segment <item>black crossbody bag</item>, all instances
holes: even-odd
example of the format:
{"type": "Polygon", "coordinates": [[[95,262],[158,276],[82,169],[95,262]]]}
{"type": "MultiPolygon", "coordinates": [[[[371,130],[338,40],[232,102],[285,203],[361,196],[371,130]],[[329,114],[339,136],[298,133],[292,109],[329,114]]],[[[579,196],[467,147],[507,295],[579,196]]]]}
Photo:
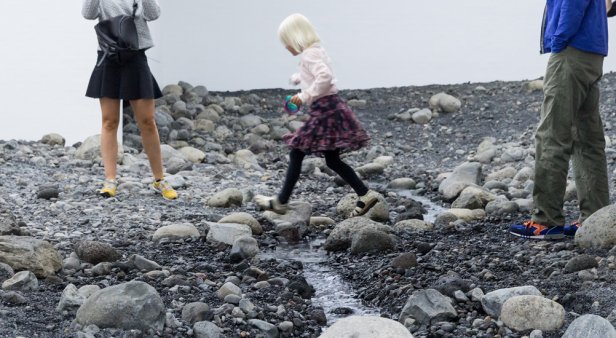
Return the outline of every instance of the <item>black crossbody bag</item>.
{"type": "Polygon", "coordinates": [[[101,65],[103,61],[107,58],[116,63],[121,63],[126,61],[132,57],[139,49],[138,35],[135,22],[135,17],[138,5],[135,0],[133,7],[133,11],[132,15],[120,15],[107,20],[100,21],[94,28],[96,33],[100,49],[104,52],[103,56],[98,63],[97,67],[101,65]]]}

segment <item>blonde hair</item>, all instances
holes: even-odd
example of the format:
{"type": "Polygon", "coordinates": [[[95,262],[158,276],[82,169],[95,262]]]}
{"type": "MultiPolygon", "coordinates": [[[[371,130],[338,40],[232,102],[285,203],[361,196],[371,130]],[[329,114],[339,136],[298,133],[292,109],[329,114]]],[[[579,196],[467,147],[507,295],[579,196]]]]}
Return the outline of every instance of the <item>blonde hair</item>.
{"type": "Polygon", "coordinates": [[[285,46],[290,47],[299,53],[300,53],[314,44],[320,42],[320,39],[316,31],[313,26],[307,18],[301,14],[296,13],[289,16],[283,20],[278,29],[278,35],[281,41],[285,46]]]}

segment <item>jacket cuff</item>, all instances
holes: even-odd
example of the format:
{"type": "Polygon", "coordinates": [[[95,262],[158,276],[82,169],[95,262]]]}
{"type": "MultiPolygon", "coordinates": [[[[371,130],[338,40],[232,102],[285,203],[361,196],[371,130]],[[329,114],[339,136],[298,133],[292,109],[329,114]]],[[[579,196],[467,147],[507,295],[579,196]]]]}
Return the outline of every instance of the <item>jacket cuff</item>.
{"type": "Polygon", "coordinates": [[[567,41],[564,40],[557,37],[553,37],[552,40],[552,44],[551,49],[552,53],[558,53],[566,49],[567,45],[567,41]]]}
{"type": "Polygon", "coordinates": [[[302,92],[301,91],[298,95],[298,96],[302,102],[302,105],[305,105],[307,103],[308,99],[308,95],[306,93],[302,92]]]}

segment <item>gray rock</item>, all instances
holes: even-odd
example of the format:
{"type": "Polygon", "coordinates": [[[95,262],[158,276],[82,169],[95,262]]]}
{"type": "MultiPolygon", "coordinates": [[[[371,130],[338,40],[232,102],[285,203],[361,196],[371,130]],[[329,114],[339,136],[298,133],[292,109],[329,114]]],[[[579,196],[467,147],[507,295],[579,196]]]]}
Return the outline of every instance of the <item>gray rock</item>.
{"type": "Polygon", "coordinates": [[[220,299],[224,299],[227,295],[233,294],[241,297],[242,293],[241,289],[236,285],[230,282],[226,282],[216,293],[216,294],[220,299]]]}
{"type": "Polygon", "coordinates": [[[151,286],[143,282],[135,281],[108,287],[96,292],[84,302],[77,312],[76,322],[84,326],[91,325],[95,325],[101,328],[114,328],[128,330],[139,330],[146,331],[151,330],[162,331],[165,321],[165,307],[163,302],[156,290],[151,286]]]}
{"type": "Polygon", "coordinates": [[[206,155],[204,152],[198,149],[188,146],[190,147],[184,147],[180,149],[180,151],[184,156],[186,159],[194,163],[201,163],[205,159],[206,155]]]}
{"type": "Polygon", "coordinates": [[[182,310],[182,319],[186,322],[192,324],[203,321],[210,320],[212,319],[213,315],[212,311],[210,311],[209,307],[206,303],[198,302],[191,302],[193,303],[186,304],[182,310]]]}
{"type": "Polygon", "coordinates": [[[496,171],[489,174],[485,177],[486,182],[491,181],[495,181],[499,182],[504,181],[504,180],[513,178],[517,173],[517,170],[513,167],[509,166],[496,171]]]}
{"type": "Polygon", "coordinates": [[[564,324],[565,314],[564,308],[559,304],[542,296],[526,295],[524,296],[516,296],[509,299],[504,303],[500,314],[500,318],[506,326],[517,331],[521,331],[534,329],[538,329],[544,331],[551,331],[559,329],[564,324]]]}
{"type": "Polygon", "coordinates": [[[412,119],[415,123],[420,124],[425,124],[429,123],[432,118],[432,111],[429,109],[423,109],[421,110],[416,112],[412,114],[412,119]]]}
{"type": "Polygon", "coordinates": [[[278,328],[274,325],[270,323],[261,320],[255,319],[251,319],[247,322],[261,331],[262,334],[264,334],[265,338],[275,338],[279,337],[279,333],[278,328]]]}
{"type": "Polygon", "coordinates": [[[418,290],[409,297],[399,317],[399,322],[404,323],[407,318],[414,318],[421,325],[429,325],[433,323],[444,321],[450,321],[458,317],[457,311],[452,305],[452,300],[433,289],[418,290]]]}
{"type": "Polygon", "coordinates": [[[22,229],[18,226],[17,220],[11,211],[9,210],[0,209],[0,236],[13,235],[20,236],[24,236],[28,235],[27,232],[22,229]]]}
{"type": "Polygon", "coordinates": [[[408,269],[417,266],[417,259],[415,254],[411,252],[406,252],[408,253],[403,253],[394,258],[391,262],[390,265],[395,268],[408,269]]]}
{"type": "MultiPolygon", "coordinates": [[[[80,147],[76,151],[74,154],[75,158],[81,160],[86,160],[91,161],[96,159],[100,157],[100,135],[93,135],[84,140],[80,147]]],[[[124,152],[123,147],[119,143],[118,148],[117,162],[122,163],[123,154],[124,152]]]]}
{"type": "Polygon", "coordinates": [[[583,270],[590,269],[598,267],[598,262],[594,257],[590,255],[583,254],[574,257],[569,260],[566,265],[564,269],[566,273],[570,273],[577,272],[583,270]]]}
{"type": "Polygon", "coordinates": [[[238,262],[244,259],[250,259],[256,256],[259,252],[259,248],[257,240],[249,236],[244,236],[237,238],[234,242],[230,253],[231,261],[238,262]]]}
{"type": "Polygon", "coordinates": [[[583,248],[595,248],[612,249],[616,244],[616,204],[612,204],[599,210],[586,219],[582,227],[578,229],[575,235],[575,244],[583,248]]]}
{"type": "Polygon", "coordinates": [[[351,246],[354,235],[363,229],[372,229],[388,233],[392,230],[390,227],[370,220],[362,217],[354,217],[337,224],[328,237],[325,244],[325,249],[329,251],[338,251],[345,250],[351,246]]]}
{"type": "Polygon", "coordinates": [[[602,337],[603,338],[616,338],[616,331],[609,321],[599,316],[591,314],[587,314],[577,318],[570,324],[562,338],[602,337]]]}
{"type": "Polygon", "coordinates": [[[77,287],[71,283],[65,287],[62,294],[59,302],[56,308],[57,311],[71,310],[75,310],[79,308],[85,301],[87,297],[79,293],[77,287]]]}
{"type": "Polygon", "coordinates": [[[209,230],[206,238],[208,242],[221,242],[232,246],[236,239],[245,236],[251,236],[252,232],[249,226],[244,224],[226,223],[212,223],[208,222],[209,230]]]}
{"type": "Polygon", "coordinates": [[[501,160],[506,163],[509,162],[516,162],[524,160],[524,159],[527,155],[527,151],[525,148],[519,147],[510,147],[512,148],[505,149],[501,157],[501,160]]]}
{"type": "Polygon", "coordinates": [[[263,232],[263,228],[259,222],[251,215],[245,212],[237,212],[239,213],[234,213],[224,217],[217,222],[220,223],[229,223],[244,224],[248,225],[251,229],[253,235],[261,235],[263,232]]]}
{"type": "Polygon", "coordinates": [[[165,127],[169,126],[174,120],[170,113],[165,109],[158,107],[155,112],[155,113],[154,117],[158,128],[165,127]]]}
{"type": "Polygon", "coordinates": [[[394,226],[395,231],[408,231],[412,232],[421,233],[433,230],[433,225],[424,221],[417,219],[407,219],[409,220],[404,220],[397,222],[394,226]]]}
{"type": "Polygon", "coordinates": [[[151,260],[149,260],[142,256],[140,255],[134,254],[129,257],[128,261],[132,263],[133,266],[137,269],[141,271],[147,272],[155,270],[160,270],[161,266],[157,263],[151,260]]]}
{"type": "Polygon", "coordinates": [[[52,146],[58,145],[63,147],[65,144],[65,138],[60,135],[56,133],[51,133],[43,136],[41,140],[41,143],[46,144],[52,146]]]}
{"type": "Polygon", "coordinates": [[[441,193],[445,199],[450,200],[454,199],[467,187],[471,185],[477,185],[480,183],[481,171],[481,164],[474,162],[466,162],[454,169],[453,173],[439,184],[439,193],[441,193]]]}
{"type": "Polygon", "coordinates": [[[162,90],[163,95],[174,95],[181,96],[183,93],[183,88],[180,86],[175,84],[172,84],[165,86],[162,90]]]}
{"type": "Polygon", "coordinates": [[[356,168],[356,172],[362,177],[369,177],[381,175],[384,173],[385,168],[382,164],[374,163],[369,163],[367,164],[366,164],[356,168]]]}
{"type": "Polygon", "coordinates": [[[533,286],[520,286],[522,287],[517,287],[501,289],[490,292],[484,295],[481,299],[482,306],[485,312],[489,315],[494,318],[498,318],[500,315],[502,306],[508,299],[516,296],[529,295],[542,296],[541,292],[537,288],[533,286]]]}
{"type": "Polygon", "coordinates": [[[195,239],[200,237],[199,230],[193,225],[189,223],[185,223],[181,224],[174,224],[162,227],[157,229],[153,235],[152,241],[158,242],[164,239],[173,241],[178,240],[182,240],[187,238],[191,238],[195,239]]]}
{"type": "Polygon", "coordinates": [[[207,321],[201,321],[195,323],[193,327],[194,338],[222,338],[222,332],[220,328],[215,324],[211,322],[207,321]]]}
{"type": "Polygon", "coordinates": [[[472,283],[472,281],[463,279],[455,274],[449,274],[442,276],[434,283],[432,287],[441,293],[447,296],[452,297],[454,296],[454,292],[458,290],[465,292],[469,291],[472,283]]]}
{"type": "Polygon", "coordinates": [[[243,149],[237,151],[234,155],[233,159],[233,163],[245,169],[249,169],[262,170],[262,169],[258,163],[257,159],[254,153],[247,149],[243,149]]]}
{"type": "Polygon", "coordinates": [[[14,270],[25,270],[33,272],[37,277],[44,278],[55,275],[55,272],[59,271],[62,267],[62,258],[58,252],[49,242],[43,241],[29,237],[13,236],[0,236],[0,262],[7,264],[14,270]]]}
{"type": "Polygon", "coordinates": [[[493,140],[489,139],[484,139],[479,145],[474,158],[481,163],[490,163],[493,159],[497,155],[498,147],[493,144],[493,140]]]}
{"type": "Polygon", "coordinates": [[[381,253],[385,251],[392,250],[395,248],[395,242],[391,235],[376,229],[364,228],[354,235],[351,244],[351,254],[361,254],[370,252],[375,253],[381,253]]]}
{"type": "Polygon", "coordinates": [[[86,241],[80,241],[75,247],[75,252],[80,260],[93,264],[97,264],[101,262],[114,262],[121,258],[121,256],[112,246],[108,244],[95,241],[86,241]]]}
{"type": "Polygon", "coordinates": [[[455,113],[460,109],[462,104],[460,100],[446,93],[442,92],[434,95],[430,98],[429,103],[431,109],[448,113],[455,113]]]}
{"type": "Polygon", "coordinates": [[[59,191],[60,193],[59,186],[56,184],[52,184],[50,185],[44,185],[39,187],[37,194],[37,198],[41,199],[45,199],[48,200],[52,198],[58,198],[59,196],[59,191]]]}
{"type": "Polygon", "coordinates": [[[303,276],[299,275],[292,278],[287,285],[288,289],[295,292],[305,299],[311,299],[314,294],[315,294],[315,290],[313,286],[309,284],[303,276]]]}
{"type": "Polygon", "coordinates": [[[243,196],[242,192],[238,189],[233,188],[229,188],[215,194],[209,199],[207,203],[209,207],[222,208],[228,208],[234,206],[242,206],[243,200],[243,196]]]}
{"type": "Polygon", "coordinates": [[[15,274],[13,269],[8,264],[0,262],[0,282],[2,282],[10,278],[15,274]]]}
{"type": "Polygon", "coordinates": [[[468,186],[461,192],[459,196],[452,204],[452,208],[477,209],[483,208],[488,203],[496,199],[496,196],[488,191],[476,186],[468,186]]]}
{"type": "MultiPolygon", "coordinates": [[[[380,194],[378,194],[378,200],[377,204],[372,207],[362,218],[367,218],[374,221],[379,222],[385,222],[389,221],[389,207],[383,196],[380,194]]],[[[357,199],[357,195],[352,193],[344,196],[339,202],[336,207],[337,214],[347,217],[352,211],[356,207],[357,199]]]]}
{"type": "Polygon", "coordinates": [[[416,181],[411,178],[397,178],[399,179],[395,179],[389,183],[387,187],[390,189],[404,189],[406,190],[411,189],[415,189],[416,187],[416,181]]]}
{"type": "Polygon", "coordinates": [[[413,338],[413,335],[401,324],[390,319],[373,316],[351,316],[339,320],[327,329],[319,338],[339,338],[343,337],[372,338],[413,338]]]}
{"type": "Polygon", "coordinates": [[[249,114],[251,115],[246,115],[241,117],[239,120],[240,125],[244,128],[247,129],[253,128],[262,123],[262,119],[259,117],[255,115],[249,114]]]}
{"type": "Polygon", "coordinates": [[[33,291],[38,290],[39,286],[38,280],[32,272],[28,271],[20,271],[10,278],[6,280],[2,283],[2,289],[9,291],[33,291]]]}
{"type": "Polygon", "coordinates": [[[348,107],[362,109],[366,108],[367,102],[366,100],[361,99],[350,99],[352,100],[348,100],[347,104],[350,106],[348,107]]]}
{"type": "Polygon", "coordinates": [[[516,213],[518,210],[518,206],[515,202],[507,200],[507,198],[503,196],[498,196],[496,199],[486,204],[485,211],[488,215],[493,216],[499,216],[516,213]]]}

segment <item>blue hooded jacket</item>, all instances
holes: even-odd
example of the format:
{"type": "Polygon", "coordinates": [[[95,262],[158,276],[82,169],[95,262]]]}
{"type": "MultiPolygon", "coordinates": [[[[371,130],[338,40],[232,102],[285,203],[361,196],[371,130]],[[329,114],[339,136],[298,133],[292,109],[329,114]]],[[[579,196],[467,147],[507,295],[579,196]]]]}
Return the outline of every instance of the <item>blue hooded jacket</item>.
{"type": "Polygon", "coordinates": [[[605,0],[547,0],[546,8],[544,14],[542,29],[541,44],[541,53],[558,53],[570,46],[583,51],[607,56],[608,52],[608,34],[606,5],[605,0]]]}

